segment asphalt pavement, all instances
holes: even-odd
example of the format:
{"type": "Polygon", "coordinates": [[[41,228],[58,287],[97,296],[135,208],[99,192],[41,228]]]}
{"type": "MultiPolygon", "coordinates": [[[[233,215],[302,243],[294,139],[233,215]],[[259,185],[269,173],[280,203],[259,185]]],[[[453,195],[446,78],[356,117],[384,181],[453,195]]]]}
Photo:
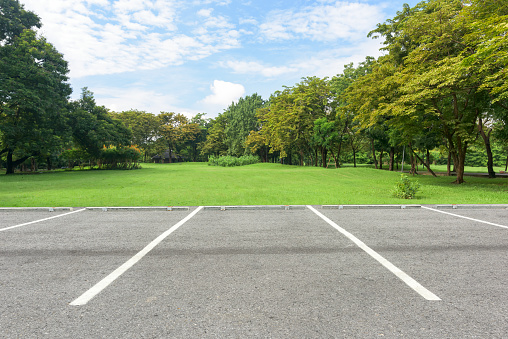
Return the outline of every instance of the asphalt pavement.
{"type": "Polygon", "coordinates": [[[344,206],[313,206],[318,213],[305,206],[253,207],[233,207],[218,206],[214,208],[154,209],[113,209],[11,210],[0,210],[0,331],[3,338],[391,338],[505,338],[508,331],[508,206],[477,206],[414,208],[372,208],[344,206]],[[428,300],[402,276],[409,277],[440,300],[428,300]],[[99,289],[94,288],[121,267],[125,269],[99,289]],[[94,295],[82,305],[72,303],[91,290],[94,295]]]}

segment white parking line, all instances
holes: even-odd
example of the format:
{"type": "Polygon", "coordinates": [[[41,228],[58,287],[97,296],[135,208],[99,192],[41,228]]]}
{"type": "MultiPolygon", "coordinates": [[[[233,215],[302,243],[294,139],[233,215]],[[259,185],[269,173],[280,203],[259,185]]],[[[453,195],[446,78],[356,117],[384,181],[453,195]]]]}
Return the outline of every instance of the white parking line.
{"type": "Polygon", "coordinates": [[[508,229],[508,226],[506,226],[482,220],[472,218],[456,214],[439,210],[432,208],[424,206],[421,206],[421,209],[422,208],[433,211],[458,217],[473,221],[482,223],[494,226],[508,229]]]}
{"type": "Polygon", "coordinates": [[[331,220],[315,209],[311,205],[306,206],[317,215],[348,238],[363,250],[380,263],[404,282],[410,287],[427,300],[440,301],[438,300],[442,300],[437,296],[424,287],[419,283],[394,265],[387,260],[379,254],[373,250],[355,236],[339,226],[331,220]]]}
{"type": "Polygon", "coordinates": [[[29,225],[45,221],[57,218],[68,215],[86,210],[87,209],[82,209],[78,210],[50,217],[34,221],[21,224],[4,228],[0,229],[0,232],[5,231],[12,229],[29,225]]]}
{"type": "Polygon", "coordinates": [[[69,304],[75,306],[85,305],[87,303],[124,273],[140,260],[169,235],[189,220],[204,207],[200,206],[186,217],[156,238],[144,248],[130,259],[96,284],[76,299],[69,304]]]}

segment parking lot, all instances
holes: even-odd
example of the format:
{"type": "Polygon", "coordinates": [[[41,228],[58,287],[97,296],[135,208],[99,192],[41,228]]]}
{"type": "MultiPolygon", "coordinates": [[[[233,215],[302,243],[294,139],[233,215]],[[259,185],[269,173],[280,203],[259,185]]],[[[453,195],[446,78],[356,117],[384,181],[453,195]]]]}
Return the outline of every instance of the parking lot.
{"type": "Polygon", "coordinates": [[[160,337],[183,338],[337,338],[409,337],[413,338],[507,338],[508,321],[508,206],[383,206],[296,206],[218,207],[131,209],[98,208],[94,209],[75,208],[69,209],[0,210],[0,330],[4,338],[151,338],[160,337]]]}

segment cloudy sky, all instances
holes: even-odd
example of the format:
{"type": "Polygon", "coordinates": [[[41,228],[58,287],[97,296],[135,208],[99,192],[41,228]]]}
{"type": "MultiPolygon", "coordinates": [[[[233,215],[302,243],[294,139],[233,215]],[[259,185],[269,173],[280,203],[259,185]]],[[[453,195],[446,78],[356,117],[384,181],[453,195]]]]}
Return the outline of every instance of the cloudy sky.
{"type": "Polygon", "coordinates": [[[367,56],[379,56],[380,41],[367,38],[366,34],[378,24],[394,16],[405,2],[414,7],[417,1],[398,1],[358,0],[354,1],[316,0],[70,0],[20,0],[26,9],[34,11],[41,17],[43,25],[41,32],[64,56],[69,63],[71,84],[74,91],[73,98],[78,99],[82,88],[86,86],[93,92],[98,103],[116,111],[136,109],[154,113],[174,111],[191,116],[200,112],[206,112],[208,117],[214,117],[240,97],[257,93],[266,99],[275,91],[297,83],[305,76],[331,77],[341,72],[344,64],[361,62],[367,56]]]}

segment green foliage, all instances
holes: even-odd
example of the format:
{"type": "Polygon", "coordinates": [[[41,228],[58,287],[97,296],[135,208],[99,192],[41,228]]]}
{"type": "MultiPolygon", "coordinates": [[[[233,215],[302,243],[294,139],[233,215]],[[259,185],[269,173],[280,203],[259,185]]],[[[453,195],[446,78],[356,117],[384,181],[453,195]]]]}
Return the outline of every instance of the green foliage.
{"type": "Polygon", "coordinates": [[[256,115],[256,110],[264,106],[264,100],[257,93],[239,99],[238,103],[232,103],[224,113],[227,120],[227,124],[224,131],[226,139],[225,143],[227,144],[229,155],[240,156],[246,154],[245,143],[246,139],[251,131],[257,131],[259,128],[259,124],[256,115]]]}
{"type": "Polygon", "coordinates": [[[11,43],[15,37],[20,36],[24,29],[30,29],[34,27],[40,28],[41,26],[40,18],[35,13],[25,10],[23,5],[17,0],[0,0],[0,46],[2,42],[11,43]]]}
{"type": "Polygon", "coordinates": [[[227,156],[210,156],[208,161],[208,165],[213,166],[232,167],[237,166],[241,166],[253,164],[260,162],[259,157],[252,155],[246,155],[241,157],[227,156]]]}
{"type": "MultiPolygon", "coordinates": [[[[68,98],[72,91],[67,81],[68,68],[67,63],[56,49],[42,37],[38,36],[29,26],[20,31],[19,25],[27,20],[31,22],[33,18],[10,18],[7,23],[10,28],[0,27],[0,29],[12,29],[12,32],[0,32],[0,153],[7,153],[7,173],[14,173],[14,167],[22,163],[31,156],[47,155],[60,148],[67,137],[67,127],[62,117],[68,103],[68,98]],[[10,27],[12,23],[15,27],[10,27]]],[[[4,12],[5,1],[1,1],[0,6],[0,13],[4,12]]],[[[1,27],[5,24],[2,17],[1,27]]]]}
{"type": "Polygon", "coordinates": [[[130,141],[130,144],[138,146],[143,150],[144,156],[144,161],[147,161],[148,155],[155,155],[153,148],[156,138],[158,126],[158,119],[154,114],[143,111],[133,110],[129,110],[118,113],[110,114],[115,118],[120,120],[129,128],[132,133],[132,137],[130,141]]]}
{"type": "Polygon", "coordinates": [[[201,149],[201,155],[212,155],[216,156],[223,155],[227,154],[228,149],[225,140],[225,131],[227,123],[227,118],[225,114],[219,114],[216,118],[211,120],[208,129],[208,133],[206,137],[206,141],[203,142],[201,149]]]}
{"type": "Polygon", "coordinates": [[[133,146],[128,147],[120,146],[110,146],[108,147],[103,147],[99,152],[97,157],[93,157],[87,152],[81,149],[75,149],[65,150],[61,155],[61,159],[67,162],[69,170],[71,169],[76,165],[83,169],[87,164],[92,168],[96,165],[98,165],[98,169],[135,169],[139,168],[139,162],[141,158],[141,151],[137,148],[133,146]]]}
{"type": "Polygon", "coordinates": [[[287,87],[282,91],[275,92],[271,97],[268,106],[258,111],[258,116],[262,125],[261,133],[270,147],[271,152],[277,151],[281,153],[281,157],[285,157],[290,153],[292,149],[296,150],[300,156],[300,164],[303,165],[304,160],[303,158],[304,154],[312,150],[312,138],[315,120],[330,115],[334,112],[336,103],[334,95],[330,89],[330,83],[326,78],[322,79],[315,77],[307,77],[293,87],[287,87]]]}
{"type": "Polygon", "coordinates": [[[71,109],[68,115],[68,123],[72,131],[74,143],[93,157],[98,158],[103,147],[125,145],[129,145],[131,141],[132,137],[131,131],[119,120],[113,119],[106,107],[97,105],[93,93],[85,87],[82,90],[81,98],[71,103],[71,109]]]}
{"type": "Polygon", "coordinates": [[[415,196],[421,185],[417,182],[419,181],[412,182],[405,174],[401,174],[400,180],[399,181],[396,185],[394,190],[392,192],[393,196],[403,199],[413,199],[415,196]]]}
{"type": "Polygon", "coordinates": [[[127,170],[140,168],[138,163],[141,158],[141,154],[140,150],[134,147],[120,147],[110,146],[110,147],[102,149],[100,155],[100,169],[122,169],[127,170]]]}

